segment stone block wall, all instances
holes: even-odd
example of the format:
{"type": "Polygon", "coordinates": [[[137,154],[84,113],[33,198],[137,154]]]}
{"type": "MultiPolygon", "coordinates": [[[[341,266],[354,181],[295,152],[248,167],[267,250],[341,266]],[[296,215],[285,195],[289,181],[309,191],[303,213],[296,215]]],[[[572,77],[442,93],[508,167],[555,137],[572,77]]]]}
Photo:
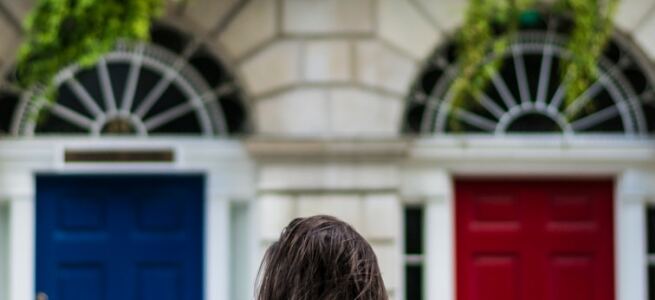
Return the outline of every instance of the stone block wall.
{"type": "Polygon", "coordinates": [[[349,223],[369,241],[377,255],[387,288],[392,296],[397,293],[402,282],[400,269],[402,265],[399,238],[402,227],[402,204],[397,193],[398,181],[398,174],[394,165],[387,163],[333,161],[322,163],[310,162],[268,163],[261,167],[259,182],[260,195],[256,201],[260,241],[259,245],[261,254],[273,242],[277,240],[283,228],[294,218],[323,214],[335,216],[349,223]]]}

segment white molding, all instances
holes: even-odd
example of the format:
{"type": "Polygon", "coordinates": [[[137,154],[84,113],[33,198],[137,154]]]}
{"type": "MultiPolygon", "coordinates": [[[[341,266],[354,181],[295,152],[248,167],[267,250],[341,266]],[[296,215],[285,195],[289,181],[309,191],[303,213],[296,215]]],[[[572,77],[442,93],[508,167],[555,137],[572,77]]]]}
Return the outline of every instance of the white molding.
{"type": "Polygon", "coordinates": [[[0,300],[7,300],[9,296],[8,285],[8,272],[9,268],[8,267],[9,259],[8,255],[9,245],[9,230],[8,207],[7,203],[0,202],[0,300]]]}
{"type": "Polygon", "coordinates": [[[544,176],[614,176],[630,168],[655,168],[655,141],[628,139],[624,137],[613,141],[610,136],[605,139],[590,136],[573,139],[562,137],[540,136],[533,137],[525,136],[513,136],[502,139],[482,136],[469,136],[465,137],[445,136],[440,138],[418,139],[408,150],[407,165],[411,167],[417,165],[433,164],[449,171],[458,176],[492,176],[496,175],[511,176],[521,175],[544,176]]]}
{"type": "Polygon", "coordinates": [[[209,196],[205,205],[205,227],[205,261],[204,265],[205,271],[205,299],[229,299],[229,283],[230,279],[229,260],[229,236],[230,232],[229,211],[229,201],[226,199],[219,199],[209,196]]]}
{"type": "Polygon", "coordinates": [[[426,222],[426,271],[425,276],[427,299],[455,300],[454,220],[452,182],[453,178],[471,176],[538,178],[550,177],[563,178],[601,177],[616,179],[615,208],[615,279],[617,300],[646,300],[647,279],[646,262],[645,203],[655,200],[655,142],[648,140],[615,139],[590,137],[571,139],[562,137],[532,136],[509,137],[501,139],[479,136],[446,136],[437,138],[419,139],[409,146],[407,159],[403,162],[401,189],[401,197],[408,201],[416,199],[427,199],[426,222]]]}
{"type": "Polygon", "coordinates": [[[35,248],[34,250],[35,239],[34,220],[35,214],[33,201],[23,200],[18,199],[10,202],[9,213],[9,266],[8,270],[9,276],[9,300],[15,300],[34,299],[34,268],[35,248]]]}
{"type": "Polygon", "coordinates": [[[444,169],[439,164],[432,162],[410,162],[402,166],[401,182],[400,187],[400,192],[405,202],[421,202],[427,199],[435,197],[449,197],[452,192],[452,184],[451,173],[444,169]]]}
{"type": "Polygon", "coordinates": [[[248,205],[250,224],[250,237],[248,241],[249,249],[248,257],[251,261],[250,266],[250,274],[249,282],[252,289],[253,295],[257,285],[257,279],[259,272],[260,263],[263,257],[262,256],[260,243],[261,239],[261,235],[259,231],[260,221],[260,217],[258,212],[258,208],[256,203],[256,199],[251,199],[248,205]]]}
{"type": "Polygon", "coordinates": [[[265,137],[259,137],[249,138],[245,143],[249,153],[260,160],[289,159],[329,157],[333,159],[337,158],[358,159],[369,160],[394,158],[398,159],[404,157],[408,144],[408,140],[401,138],[391,136],[386,138],[361,138],[357,139],[349,138],[341,139],[337,138],[327,139],[297,138],[279,137],[275,138],[265,137]]]}
{"type": "Polygon", "coordinates": [[[616,290],[617,300],[646,300],[648,295],[647,262],[647,234],[645,212],[648,196],[647,192],[653,184],[652,175],[647,173],[634,170],[627,170],[617,178],[615,194],[615,264],[616,268],[615,272],[617,288],[616,290]]]}
{"type": "Polygon", "coordinates": [[[424,273],[424,291],[425,299],[432,300],[442,299],[447,300],[455,300],[455,258],[454,249],[455,245],[454,228],[453,201],[452,196],[448,195],[444,195],[440,197],[429,198],[426,204],[425,225],[425,238],[426,244],[425,255],[426,263],[424,273]]]}
{"type": "Polygon", "coordinates": [[[147,139],[127,138],[111,138],[103,139],[47,137],[32,139],[3,139],[0,153],[0,199],[8,199],[9,209],[9,300],[34,299],[35,249],[34,175],[38,173],[59,174],[170,174],[201,173],[206,176],[205,207],[205,299],[229,299],[229,206],[230,201],[246,201],[255,197],[254,167],[243,146],[238,141],[189,138],[151,138],[147,139]],[[64,161],[64,153],[66,149],[106,150],[111,149],[164,149],[170,149],[175,152],[175,161],[171,163],[162,163],[152,164],[146,163],[130,164],[94,163],[68,163],[64,161]]]}
{"type": "Polygon", "coordinates": [[[520,155],[516,158],[527,159],[541,157],[547,159],[558,158],[552,154],[563,153],[563,159],[571,159],[580,158],[581,154],[591,151],[592,156],[587,159],[596,159],[601,157],[612,158],[619,161],[631,161],[653,157],[654,152],[655,140],[649,139],[630,138],[626,136],[604,135],[582,135],[578,136],[548,135],[509,135],[502,137],[497,137],[486,135],[444,135],[437,137],[423,138],[415,140],[408,151],[411,158],[435,159],[467,155],[504,156],[517,154],[509,150],[517,150],[520,155]],[[636,157],[625,157],[626,153],[640,154],[636,157]],[[463,153],[454,152],[454,150],[463,150],[463,153]],[[534,151],[531,153],[525,151],[534,151]]]}
{"type": "Polygon", "coordinates": [[[229,287],[230,299],[250,299],[254,292],[255,283],[254,278],[257,272],[261,258],[255,256],[258,250],[254,232],[254,227],[255,221],[253,217],[254,209],[254,201],[236,201],[232,200],[230,204],[231,213],[230,216],[230,245],[228,245],[230,249],[230,276],[228,281],[229,287]],[[238,226],[238,228],[233,227],[238,226]]]}
{"type": "Polygon", "coordinates": [[[640,203],[646,201],[652,201],[653,197],[648,197],[655,194],[655,170],[641,169],[636,169],[632,168],[628,169],[618,175],[616,186],[617,198],[622,198],[621,201],[636,201],[640,203]]]}

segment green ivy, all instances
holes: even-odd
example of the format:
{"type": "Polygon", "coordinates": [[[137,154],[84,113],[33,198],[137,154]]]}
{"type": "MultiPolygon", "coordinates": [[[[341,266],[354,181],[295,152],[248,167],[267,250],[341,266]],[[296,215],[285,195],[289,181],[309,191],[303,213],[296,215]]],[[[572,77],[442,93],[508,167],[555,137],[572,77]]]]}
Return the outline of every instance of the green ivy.
{"type": "Polygon", "coordinates": [[[77,64],[83,67],[93,66],[100,57],[112,50],[118,40],[147,40],[152,20],[163,12],[164,0],[38,0],[25,23],[26,38],[19,51],[17,71],[19,82],[25,88],[40,86],[45,87],[46,98],[51,98],[54,91],[52,84],[55,75],[63,68],[71,64],[77,64]]]}
{"type": "MultiPolygon", "coordinates": [[[[451,106],[453,112],[460,108],[466,108],[477,104],[477,100],[492,78],[502,68],[503,56],[517,35],[521,21],[530,21],[536,17],[532,12],[537,8],[538,0],[470,0],[463,25],[457,36],[459,74],[454,80],[452,88],[453,98],[451,106]]],[[[566,85],[566,104],[570,104],[578,98],[597,77],[597,63],[612,33],[613,25],[613,16],[619,0],[559,0],[551,7],[563,14],[568,14],[575,23],[566,47],[571,54],[571,60],[563,62],[561,78],[566,85]]],[[[460,124],[450,123],[456,130],[460,124]]]]}
{"type": "Polygon", "coordinates": [[[598,73],[598,60],[601,56],[613,32],[613,16],[618,4],[618,0],[568,0],[561,3],[564,7],[572,12],[574,23],[574,28],[569,39],[567,46],[568,51],[572,54],[571,60],[565,60],[562,74],[561,75],[567,87],[566,99],[566,103],[570,104],[574,101],[597,79],[598,73]]]}

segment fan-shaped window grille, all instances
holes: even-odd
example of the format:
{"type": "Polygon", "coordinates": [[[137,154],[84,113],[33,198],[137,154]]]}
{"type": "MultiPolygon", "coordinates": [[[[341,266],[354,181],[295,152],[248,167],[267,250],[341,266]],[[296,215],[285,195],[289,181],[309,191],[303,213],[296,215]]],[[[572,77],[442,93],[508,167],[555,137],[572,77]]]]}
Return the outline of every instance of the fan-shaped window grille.
{"type": "Polygon", "coordinates": [[[410,93],[405,114],[404,130],[408,133],[427,134],[455,132],[472,133],[484,133],[500,135],[508,133],[558,133],[569,134],[608,133],[642,136],[651,134],[655,128],[655,80],[648,60],[629,42],[618,36],[611,41],[599,62],[600,72],[598,80],[588,87],[585,93],[568,106],[564,100],[566,87],[560,80],[560,67],[562,60],[572,59],[565,47],[566,33],[555,30],[524,30],[505,54],[502,68],[493,78],[476,104],[457,110],[451,110],[451,84],[458,71],[455,61],[456,47],[451,44],[437,50],[420,73],[410,93]],[[453,122],[460,125],[456,130],[452,128],[453,122]]]}
{"type": "Polygon", "coordinates": [[[220,63],[199,42],[190,42],[188,38],[170,29],[158,27],[153,30],[153,43],[133,45],[122,44],[105,56],[92,68],[81,69],[76,66],[71,66],[59,72],[55,80],[58,91],[56,102],[30,101],[32,90],[18,94],[9,92],[0,95],[0,105],[13,105],[11,123],[3,126],[14,135],[51,134],[89,134],[94,136],[112,134],[135,135],[186,135],[223,136],[246,131],[246,113],[241,94],[234,80],[220,63]],[[41,119],[34,119],[35,111],[46,112],[41,119]],[[46,103],[37,106],[30,103],[46,103]]]}

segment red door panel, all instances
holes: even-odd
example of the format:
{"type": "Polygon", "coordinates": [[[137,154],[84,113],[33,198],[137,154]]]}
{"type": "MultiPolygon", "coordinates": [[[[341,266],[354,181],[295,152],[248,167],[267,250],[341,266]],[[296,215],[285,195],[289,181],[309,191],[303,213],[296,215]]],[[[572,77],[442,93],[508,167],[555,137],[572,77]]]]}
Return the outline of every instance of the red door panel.
{"type": "Polygon", "coordinates": [[[551,283],[548,299],[567,300],[594,300],[594,284],[593,276],[594,272],[594,265],[593,258],[588,255],[556,255],[552,257],[548,263],[550,269],[548,273],[548,279],[551,283]]]}
{"type": "Polygon", "coordinates": [[[458,180],[455,186],[456,206],[456,244],[457,300],[464,300],[570,300],[614,300],[613,207],[613,184],[610,180],[590,181],[537,181],[485,180],[458,180]]]}
{"type": "Polygon", "coordinates": [[[520,266],[520,261],[517,256],[507,255],[495,255],[483,254],[473,258],[468,269],[471,276],[470,289],[474,292],[472,299],[515,300],[521,299],[517,291],[519,290],[521,285],[520,266]]]}

